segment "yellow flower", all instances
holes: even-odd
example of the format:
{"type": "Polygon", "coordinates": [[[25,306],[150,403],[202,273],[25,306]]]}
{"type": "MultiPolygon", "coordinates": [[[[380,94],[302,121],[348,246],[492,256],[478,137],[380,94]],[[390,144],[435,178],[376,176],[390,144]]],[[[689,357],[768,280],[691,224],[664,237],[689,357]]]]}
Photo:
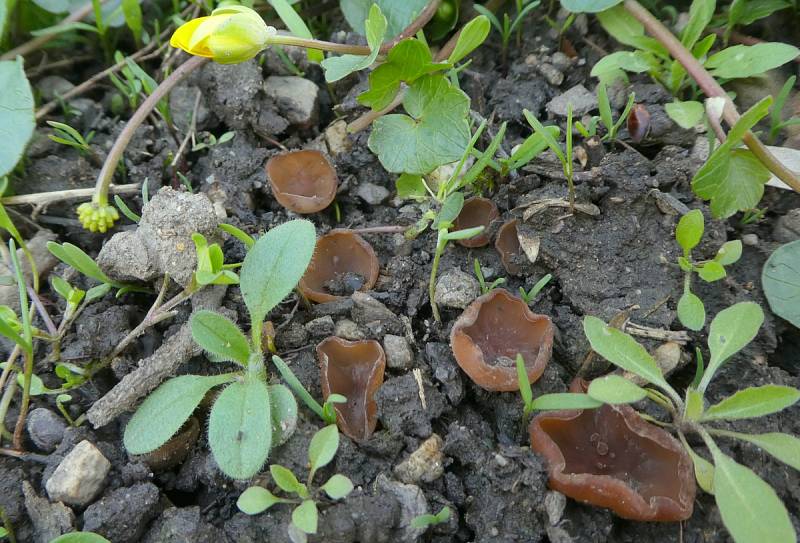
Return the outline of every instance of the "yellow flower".
{"type": "Polygon", "coordinates": [[[170,41],[171,46],[179,48],[193,55],[210,58],[221,64],[231,64],[243,62],[253,57],[268,46],[270,38],[277,33],[275,29],[267,25],[255,11],[243,6],[229,6],[215,9],[211,15],[192,20],[184,24],[176,30],[170,41]]]}
{"type": "Polygon", "coordinates": [[[114,225],[115,221],[119,219],[119,214],[114,206],[108,205],[102,205],[92,202],[87,202],[78,206],[77,210],[79,219],[84,228],[92,232],[99,232],[104,233],[114,225]]]}

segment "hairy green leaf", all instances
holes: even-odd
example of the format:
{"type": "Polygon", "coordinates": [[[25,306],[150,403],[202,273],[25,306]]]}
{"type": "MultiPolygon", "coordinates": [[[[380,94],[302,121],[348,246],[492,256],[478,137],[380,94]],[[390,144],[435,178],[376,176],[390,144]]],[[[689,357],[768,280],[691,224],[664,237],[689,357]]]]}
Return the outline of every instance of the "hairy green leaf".
{"type": "Polygon", "coordinates": [[[368,68],[376,60],[387,29],[387,19],[382,13],[380,7],[374,3],[365,22],[365,32],[370,50],[370,54],[366,56],[348,54],[328,57],[320,63],[325,71],[325,78],[328,83],[335,82],[354,72],[368,68]]]}
{"type": "Polygon", "coordinates": [[[328,464],[332,460],[335,455],[339,445],[339,433],[336,425],[332,424],[327,426],[315,433],[309,445],[308,454],[312,473],[328,464]]]}
{"type": "Polygon", "coordinates": [[[176,434],[211,388],[230,381],[235,377],[228,375],[205,376],[185,375],[168,380],[147,397],[130,420],[125,428],[123,442],[128,452],[132,454],[144,454],[155,450],[176,434]]]}
{"type": "Polygon", "coordinates": [[[282,384],[268,385],[271,408],[270,413],[272,424],[272,446],[276,447],[286,442],[293,434],[297,426],[298,410],[297,402],[289,389],[282,384]]]}
{"type": "Polygon", "coordinates": [[[588,395],[598,401],[608,404],[628,404],[638,402],[648,396],[646,390],[640,387],[631,381],[620,376],[611,374],[592,380],[588,389],[588,395]]]}
{"type": "Polygon", "coordinates": [[[332,499],[337,500],[345,497],[354,489],[352,482],[346,477],[340,474],[335,474],[320,488],[332,499]]]}
{"type": "Polygon", "coordinates": [[[678,317],[682,325],[692,330],[697,331],[702,330],[705,324],[706,315],[704,305],[701,299],[691,292],[687,290],[681,297],[678,302],[677,311],[678,317]]]}
{"type": "Polygon", "coordinates": [[[696,479],[699,486],[706,492],[712,495],[714,494],[714,466],[707,460],[693,451],[690,447],[686,446],[685,448],[692,460],[696,479]]]}
{"type": "Polygon", "coordinates": [[[268,490],[260,486],[250,486],[242,493],[237,500],[237,505],[238,509],[248,515],[255,515],[261,513],[278,503],[286,502],[284,500],[275,496],[268,490]]]}
{"type": "Polygon", "coordinates": [[[772,312],[791,323],[796,327],[800,329],[800,240],[783,245],[773,252],[765,264],[762,273],[762,285],[772,312]]]}
{"type": "Polygon", "coordinates": [[[261,323],[269,311],[287,296],[296,286],[309,264],[315,247],[315,230],[313,224],[306,220],[293,220],[274,228],[261,237],[247,254],[240,272],[240,287],[243,298],[251,316],[251,323],[261,323]]]}
{"type": "Polygon", "coordinates": [[[770,384],[762,386],[747,388],[739,391],[707,409],[700,421],[725,420],[733,420],[759,417],[778,412],[796,403],[800,398],[800,391],[792,387],[770,384]]]}
{"type": "Polygon", "coordinates": [[[700,383],[699,390],[704,392],[714,375],[724,362],[743,348],[754,339],[764,320],[764,312],[758,304],[751,302],[740,302],[718,313],[711,323],[708,338],[710,357],[707,368],[700,383]]]}
{"type": "Polygon", "coordinates": [[[778,432],[759,434],[750,434],[731,432],[732,436],[756,445],[777,459],[799,471],[800,471],[800,440],[796,437],[783,433],[778,432]]]}
{"type": "Polygon", "coordinates": [[[247,365],[250,354],[250,347],[247,339],[235,324],[227,318],[213,311],[203,310],[193,314],[190,320],[191,333],[194,340],[199,346],[223,360],[234,361],[243,366],[247,365]]]}

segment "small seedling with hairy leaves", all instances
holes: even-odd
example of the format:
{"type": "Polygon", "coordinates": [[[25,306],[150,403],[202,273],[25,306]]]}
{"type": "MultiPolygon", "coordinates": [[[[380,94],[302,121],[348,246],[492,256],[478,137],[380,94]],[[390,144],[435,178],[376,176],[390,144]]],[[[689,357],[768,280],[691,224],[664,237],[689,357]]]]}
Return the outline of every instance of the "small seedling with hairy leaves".
{"type": "MultiPolygon", "coordinates": [[[[176,433],[211,389],[224,385],[210,410],[208,436],[210,449],[222,472],[235,479],[249,479],[263,467],[272,446],[285,442],[295,429],[297,417],[297,404],[290,390],[282,384],[269,385],[262,347],[263,324],[268,313],[293,290],[308,266],[315,246],[315,229],[309,221],[295,220],[274,228],[258,239],[248,252],[240,271],[240,288],[251,319],[251,332],[249,338],[231,321],[221,314],[205,310],[194,313],[189,321],[194,341],[207,352],[210,360],[218,363],[229,362],[235,365],[234,371],[210,376],[183,375],[165,382],[144,401],[126,426],[123,443],[131,454],[144,454],[159,448],[176,433]],[[158,416],[168,410],[171,417],[158,416]]],[[[225,280],[226,275],[221,267],[221,251],[219,256],[206,245],[204,239],[195,238],[198,248],[207,251],[205,264],[199,264],[209,275],[225,280]]]]}
{"type": "Polygon", "coordinates": [[[339,433],[335,424],[331,424],[320,430],[312,437],[308,450],[309,466],[309,474],[306,483],[301,483],[289,469],[276,464],[270,465],[270,473],[275,484],[280,491],[290,497],[279,497],[266,488],[259,486],[251,486],[242,493],[237,501],[237,507],[243,512],[249,515],[259,514],[277,504],[285,503],[297,505],[292,514],[292,520],[289,530],[291,540],[293,529],[303,534],[313,534],[317,532],[318,516],[318,504],[325,494],[331,500],[341,500],[353,491],[353,484],[348,478],[340,474],[334,474],[321,486],[313,489],[312,484],[317,471],[331,462],[337,451],[339,443],[339,433]]]}
{"type": "Polygon", "coordinates": [[[683,294],[679,300],[677,310],[679,319],[683,325],[692,330],[699,331],[704,327],[706,318],[704,305],[701,299],[691,291],[692,278],[694,273],[707,282],[718,281],[726,276],[725,267],[738,261],[742,253],[742,244],[740,240],[725,242],[712,260],[700,261],[693,261],[691,251],[699,244],[704,232],[704,218],[701,210],[696,209],[687,213],[679,220],[675,234],[676,240],[683,250],[683,255],[678,258],[678,265],[685,272],[683,294]]]}
{"type": "Polygon", "coordinates": [[[426,529],[429,527],[445,523],[450,519],[452,512],[448,506],[444,506],[437,514],[428,514],[420,515],[412,519],[411,526],[418,529],[426,529]]]}

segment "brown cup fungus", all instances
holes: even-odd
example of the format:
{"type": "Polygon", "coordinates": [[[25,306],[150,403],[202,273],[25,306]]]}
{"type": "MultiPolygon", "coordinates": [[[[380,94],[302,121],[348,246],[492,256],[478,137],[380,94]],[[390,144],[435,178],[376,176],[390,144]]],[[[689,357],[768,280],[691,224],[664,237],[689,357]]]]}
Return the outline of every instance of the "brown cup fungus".
{"type": "Polygon", "coordinates": [[[453,230],[460,230],[482,226],[484,226],[483,232],[475,237],[468,239],[459,240],[456,242],[465,247],[473,248],[486,246],[490,241],[489,228],[492,222],[499,218],[499,212],[497,207],[492,200],[480,197],[472,197],[467,199],[460,213],[455,221],[453,230]]]}
{"type": "Polygon", "coordinates": [[[349,341],[333,336],[321,342],[316,349],[317,355],[320,365],[322,392],[325,400],[332,394],[339,394],[347,398],[347,402],[334,404],[337,417],[337,425],[343,433],[357,441],[367,440],[374,431],[377,424],[377,405],[373,396],[383,382],[385,366],[385,354],[380,344],[374,340],[349,341]]]}
{"type": "Polygon", "coordinates": [[[540,377],[551,357],[554,331],[553,325],[548,317],[532,313],[522,300],[502,289],[496,289],[479,297],[470,304],[458,319],[453,327],[450,338],[451,347],[458,364],[476,384],[489,391],[514,391],[519,389],[515,359],[521,353],[526,365],[529,381],[534,382],[540,377]]]}
{"type": "Polygon", "coordinates": [[[379,272],[379,262],[371,245],[360,236],[348,230],[336,229],[318,239],[312,260],[298,286],[303,295],[314,302],[323,303],[337,300],[350,295],[356,291],[366,291],[372,288],[377,281],[379,272]]]}
{"type": "Polygon", "coordinates": [[[145,463],[148,467],[154,471],[164,471],[172,468],[182,463],[198,439],[200,432],[200,425],[197,419],[192,415],[184,424],[175,435],[162,445],[153,451],[135,457],[145,463]]]}
{"type": "Polygon", "coordinates": [[[498,231],[497,237],[495,243],[495,247],[501,258],[502,263],[507,272],[512,275],[521,275],[520,260],[526,258],[518,238],[517,221],[518,220],[514,219],[503,224],[498,231]]]}
{"type": "Polygon", "coordinates": [[[533,418],[529,428],[532,449],[545,457],[547,461],[550,487],[576,500],[596,506],[608,508],[621,517],[639,521],[681,521],[691,517],[696,490],[692,462],[681,444],[667,432],[648,423],[627,405],[604,405],[596,409],[545,412],[533,418]]]}
{"type": "Polygon", "coordinates": [[[338,180],[335,170],[328,160],[321,152],[313,150],[300,150],[277,155],[269,159],[266,165],[266,172],[275,198],[282,206],[291,211],[301,214],[309,214],[323,210],[333,201],[337,190],[338,180]]]}

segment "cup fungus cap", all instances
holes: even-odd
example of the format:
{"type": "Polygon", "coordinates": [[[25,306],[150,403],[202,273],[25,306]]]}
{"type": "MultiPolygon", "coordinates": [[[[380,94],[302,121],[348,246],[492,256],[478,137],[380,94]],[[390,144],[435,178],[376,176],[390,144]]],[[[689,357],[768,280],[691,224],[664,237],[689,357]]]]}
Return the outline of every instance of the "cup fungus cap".
{"type": "Polygon", "coordinates": [[[525,258],[523,250],[518,238],[517,224],[517,220],[513,219],[503,224],[498,231],[497,237],[495,243],[495,247],[501,258],[502,263],[507,272],[512,275],[520,275],[522,270],[518,262],[520,258],[525,258]]]}
{"type": "Polygon", "coordinates": [[[323,210],[333,201],[336,194],[338,183],[338,178],[335,170],[326,157],[321,152],[314,150],[300,150],[277,155],[269,159],[266,165],[266,172],[275,198],[282,206],[291,211],[301,214],[309,214],[323,210]]]}
{"type": "Polygon", "coordinates": [[[320,366],[322,392],[325,400],[332,394],[339,394],[347,398],[347,402],[333,405],[337,416],[337,424],[342,432],[356,441],[364,441],[372,435],[377,424],[377,404],[373,396],[383,382],[385,366],[385,353],[380,344],[374,340],[349,341],[332,335],[318,344],[316,350],[320,366]]]}
{"type": "Polygon", "coordinates": [[[312,260],[298,286],[303,295],[314,302],[323,303],[338,300],[355,291],[369,291],[377,282],[379,271],[379,261],[371,245],[360,236],[349,230],[335,229],[318,239],[312,260]]]}
{"type": "Polygon", "coordinates": [[[184,424],[175,435],[162,445],[153,451],[140,455],[133,456],[142,461],[154,471],[166,471],[182,463],[190,451],[197,441],[200,433],[200,425],[196,417],[192,416],[184,424]]]}
{"type": "Polygon", "coordinates": [[[517,354],[522,355],[526,365],[529,381],[534,382],[541,376],[552,354],[554,328],[550,319],[546,316],[533,313],[522,300],[502,289],[495,289],[474,300],[457,320],[452,329],[450,339],[451,347],[458,364],[476,384],[489,391],[516,391],[519,387],[515,362],[517,354]]]}
{"type": "Polygon", "coordinates": [[[531,422],[529,429],[532,449],[545,457],[548,465],[549,486],[576,500],[596,506],[608,508],[621,517],[638,521],[681,521],[691,517],[696,490],[692,461],[679,442],[664,430],[648,423],[628,405],[604,405],[596,409],[553,411],[538,415],[531,422]]]}
{"type": "Polygon", "coordinates": [[[462,209],[454,223],[454,230],[461,230],[480,226],[484,226],[484,231],[480,234],[472,238],[456,241],[462,246],[471,248],[482,247],[486,245],[490,242],[490,236],[488,231],[491,223],[499,218],[499,212],[494,202],[490,199],[479,197],[472,197],[466,200],[462,209]]]}

